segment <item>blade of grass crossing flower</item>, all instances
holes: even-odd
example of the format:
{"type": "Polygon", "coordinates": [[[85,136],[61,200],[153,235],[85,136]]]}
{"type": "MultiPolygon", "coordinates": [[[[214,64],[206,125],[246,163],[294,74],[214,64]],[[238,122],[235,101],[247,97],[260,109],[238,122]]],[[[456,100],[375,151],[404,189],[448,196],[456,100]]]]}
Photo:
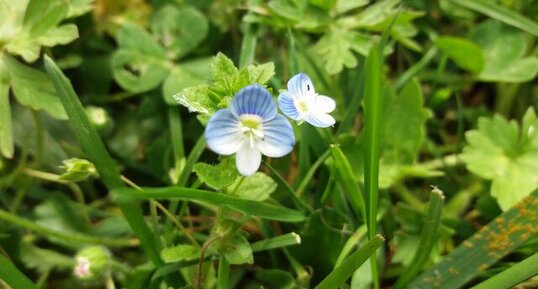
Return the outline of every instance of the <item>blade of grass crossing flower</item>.
{"type": "Polygon", "coordinates": [[[245,67],[253,63],[255,56],[256,45],[258,33],[258,28],[257,24],[249,23],[246,28],[246,31],[242,42],[240,58],[239,63],[239,68],[245,67]]]}
{"type": "Polygon", "coordinates": [[[361,191],[358,183],[354,177],[352,169],[350,164],[347,158],[343,153],[337,145],[331,145],[330,148],[334,162],[334,176],[336,180],[348,194],[352,208],[357,217],[361,217],[366,224],[366,216],[365,202],[361,191]]]}
{"type": "Polygon", "coordinates": [[[493,1],[481,0],[475,0],[471,1],[465,0],[449,0],[449,2],[459,5],[483,14],[512,26],[516,27],[527,32],[536,36],[538,36],[538,23],[516,12],[510,10],[501,6],[493,1]]]}
{"type": "MultiPolygon", "coordinates": [[[[378,194],[379,159],[380,147],[380,128],[381,98],[382,67],[381,56],[378,47],[374,46],[370,51],[365,64],[364,109],[364,136],[365,140],[364,177],[367,220],[368,233],[369,239],[373,238],[376,234],[376,220],[379,195],[378,194]]],[[[372,271],[374,284],[374,288],[379,288],[379,283],[377,271],[377,259],[375,256],[371,258],[372,266],[372,271]]]]}
{"type": "Polygon", "coordinates": [[[9,285],[12,289],[37,289],[38,287],[29,279],[21,272],[10,262],[4,257],[0,253],[0,280],[2,280],[9,285]]]}
{"type": "Polygon", "coordinates": [[[413,289],[429,289],[433,288],[444,289],[453,289],[465,287],[464,285],[493,264],[511,252],[534,236],[533,232],[538,231],[538,190],[530,195],[483,227],[446,256],[443,260],[430,268],[412,281],[406,288],[413,289]]]}
{"type": "Polygon", "coordinates": [[[312,208],[303,200],[297,196],[294,190],[282,176],[268,163],[264,161],[263,162],[266,168],[267,168],[271,171],[272,175],[276,177],[277,181],[278,182],[283,185],[286,190],[289,194],[296,207],[302,210],[303,211],[307,211],[311,212],[312,208]]]}
{"type": "Polygon", "coordinates": [[[188,200],[231,209],[268,219],[276,220],[286,222],[299,222],[304,220],[305,216],[299,211],[290,209],[282,206],[269,203],[243,199],[219,193],[195,189],[180,187],[165,187],[163,188],[146,188],[142,191],[129,188],[121,188],[117,189],[112,192],[116,197],[119,202],[124,202],[132,200],[155,199],[178,200],[188,200]]]}
{"type": "Polygon", "coordinates": [[[442,191],[436,188],[434,188],[431,193],[428,211],[424,224],[419,244],[412,261],[407,269],[400,277],[396,283],[394,289],[406,288],[407,284],[421,271],[425,263],[427,262],[431,252],[438,239],[438,235],[439,231],[444,197],[442,191]]]}
{"type": "MultiPolygon", "coordinates": [[[[120,175],[114,162],[110,157],[96,130],[89,121],[82,105],[69,81],[57,66],[52,59],[45,55],[45,67],[64,106],[67,113],[74,132],[77,136],[81,146],[95,166],[103,182],[109,190],[125,187],[120,177],[120,175]]],[[[123,203],[118,205],[136,235],[140,240],[142,246],[153,263],[158,266],[163,264],[159,254],[159,247],[149,228],[144,221],[141,209],[136,205],[132,203],[123,203]]]]}
{"type": "Polygon", "coordinates": [[[367,243],[361,248],[352,254],[347,258],[337,267],[323,280],[314,288],[317,289],[330,289],[339,288],[346,280],[350,278],[355,271],[370,257],[375,255],[376,250],[383,244],[384,238],[380,235],[376,235],[367,243]]]}
{"type": "Polygon", "coordinates": [[[511,288],[515,286],[521,282],[526,280],[538,274],[538,253],[536,253],[528,258],[511,266],[507,269],[501,272],[473,287],[470,289],[498,289],[511,288]]]}

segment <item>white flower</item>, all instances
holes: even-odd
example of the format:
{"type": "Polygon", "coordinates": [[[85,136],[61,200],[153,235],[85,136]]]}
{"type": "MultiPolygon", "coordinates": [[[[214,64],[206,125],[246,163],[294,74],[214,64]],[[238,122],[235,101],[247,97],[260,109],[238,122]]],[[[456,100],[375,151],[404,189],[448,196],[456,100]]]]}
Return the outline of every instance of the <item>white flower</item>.
{"type": "Polygon", "coordinates": [[[335,120],[329,113],[335,109],[335,102],[332,98],[316,93],[311,79],[305,73],[299,73],[291,78],[287,84],[288,91],[280,93],[278,100],[279,106],[281,110],[286,116],[299,122],[305,121],[315,126],[324,128],[335,125],[335,120]]]}
{"type": "Polygon", "coordinates": [[[239,172],[245,176],[254,174],[260,166],[262,154],[271,157],[282,157],[291,151],[295,142],[293,130],[288,120],[283,116],[277,113],[276,105],[268,91],[259,85],[250,85],[240,90],[234,97],[230,108],[217,111],[210,119],[205,131],[206,140],[210,149],[221,155],[229,155],[236,154],[236,166],[239,172]]]}

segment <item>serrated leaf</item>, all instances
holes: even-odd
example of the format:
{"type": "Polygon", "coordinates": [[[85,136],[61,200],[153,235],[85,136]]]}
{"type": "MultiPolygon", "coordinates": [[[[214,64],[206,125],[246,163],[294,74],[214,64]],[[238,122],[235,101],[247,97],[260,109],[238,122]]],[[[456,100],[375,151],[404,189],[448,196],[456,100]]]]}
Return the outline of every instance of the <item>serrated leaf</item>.
{"type": "Polygon", "coordinates": [[[18,101],[22,104],[37,110],[44,110],[54,117],[60,119],[66,119],[67,116],[63,106],[49,78],[42,72],[18,62],[15,58],[5,55],[3,57],[4,61],[8,68],[10,73],[10,83],[12,91],[18,101]]]}
{"type": "Polygon", "coordinates": [[[257,201],[263,201],[270,197],[271,194],[276,190],[277,184],[274,180],[265,174],[261,172],[257,172],[250,176],[246,177],[238,178],[233,185],[230,186],[227,191],[229,194],[245,199],[257,201]]]}
{"type": "Polygon", "coordinates": [[[181,92],[172,97],[180,104],[188,108],[189,112],[193,112],[208,116],[214,113],[217,110],[215,109],[217,105],[208,95],[209,85],[198,85],[200,86],[191,87],[183,89],[181,92]]]}
{"type": "Polygon", "coordinates": [[[358,63],[357,60],[353,54],[351,49],[353,45],[352,39],[353,41],[355,38],[355,32],[344,30],[339,30],[333,29],[328,32],[315,44],[314,49],[320,56],[322,61],[324,62],[325,68],[329,74],[335,74],[340,72],[344,67],[351,68],[355,67],[358,63]]]}
{"type": "Polygon", "coordinates": [[[170,74],[166,79],[163,85],[163,96],[166,103],[170,105],[177,105],[178,101],[173,96],[187,88],[203,84],[209,82],[210,66],[211,58],[201,58],[179,64],[173,68],[170,74]]]}
{"type": "Polygon", "coordinates": [[[175,5],[170,4],[164,6],[158,11],[154,15],[150,24],[152,30],[159,40],[162,45],[167,49],[171,58],[176,59],[186,55],[199,45],[206,37],[208,33],[208,22],[204,15],[194,7],[183,5],[180,9],[175,5]]]}
{"type": "Polygon", "coordinates": [[[67,14],[67,18],[71,18],[83,15],[84,14],[91,11],[93,7],[93,4],[94,0],[67,0],[69,3],[69,9],[67,14]]]}
{"type": "Polygon", "coordinates": [[[533,191],[538,187],[538,144],[538,134],[534,132],[538,126],[538,120],[532,108],[530,108],[525,115],[523,124],[524,132],[514,120],[510,122],[498,115],[491,118],[480,118],[478,122],[478,128],[467,132],[466,139],[469,144],[464,149],[461,158],[466,164],[470,171],[486,179],[492,180],[491,193],[497,200],[502,209],[506,210],[533,191]]]}
{"type": "Polygon", "coordinates": [[[213,89],[219,94],[220,98],[231,97],[242,88],[249,84],[249,71],[245,68],[239,70],[227,56],[219,52],[214,58],[211,64],[211,70],[213,78],[213,89]]]}
{"type": "Polygon", "coordinates": [[[263,64],[259,65],[250,65],[247,67],[249,76],[249,79],[250,83],[264,84],[268,82],[274,75],[275,73],[275,67],[273,62],[263,64]]]}
{"type": "Polygon", "coordinates": [[[237,171],[234,167],[229,165],[226,161],[214,166],[204,163],[198,163],[194,165],[193,170],[201,181],[210,187],[216,190],[224,189],[232,184],[236,179],[238,175],[237,171]]]}
{"type": "Polygon", "coordinates": [[[479,75],[480,80],[492,82],[525,82],[534,78],[538,72],[538,58],[533,56],[523,57],[527,49],[523,33],[515,28],[504,25],[502,23],[492,20],[487,20],[478,26],[472,33],[471,38],[483,49],[484,53],[485,63],[484,68],[479,75]],[[510,42],[510,46],[505,44],[510,42]]]}
{"type": "Polygon", "coordinates": [[[477,45],[470,41],[464,38],[460,38],[447,36],[437,38],[435,42],[436,46],[440,48],[443,52],[447,54],[449,58],[461,68],[474,73],[480,73],[484,66],[484,57],[481,48],[477,45]]]}
{"type": "Polygon", "coordinates": [[[192,245],[179,245],[161,250],[160,255],[165,263],[170,263],[184,261],[197,259],[199,256],[199,252],[200,250],[196,247],[192,245]]]}

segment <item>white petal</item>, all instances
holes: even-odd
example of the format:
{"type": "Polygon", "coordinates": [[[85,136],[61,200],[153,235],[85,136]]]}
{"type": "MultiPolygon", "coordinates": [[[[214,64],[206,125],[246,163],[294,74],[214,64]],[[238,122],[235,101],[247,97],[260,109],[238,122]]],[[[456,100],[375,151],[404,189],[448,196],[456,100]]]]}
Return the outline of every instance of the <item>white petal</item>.
{"type": "Polygon", "coordinates": [[[262,154],[271,157],[281,157],[289,153],[293,148],[295,141],[293,130],[289,122],[286,118],[281,115],[277,115],[274,119],[270,121],[264,122],[263,126],[263,130],[264,138],[258,142],[258,147],[262,154]]]}
{"type": "Polygon", "coordinates": [[[237,152],[244,138],[239,127],[239,121],[235,115],[228,109],[221,109],[212,116],[209,121],[205,131],[205,136],[208,147],[215,152],[222,155],[230,155],[237,152]]]}
{"type": "Polygon", "coordinates": [[[315,110],[319,112],[328,113],[332,112],[335,109],[336,105],[335,101],[331,98],[327,96],[321,95],[317,95],[315,99],[315,110]]]}
{"type": "Polygon", "coordinates": [[[305,116],[304,120],[314,126],[323,128],[332,126],[335,124],[335,120],[331,115],[324,113],[314,112],[316,113],[312,113],[305,116]]]}
{"type": "Polygon", "coordinates": [[[244,176],[248,176],[254,174],[258,169],[260,165],[261,161],[261,154],[256,145],[252,146],[248,140],[244,140],[236,155],[236,166],[240,174],[244,176]]]}
{"type": "Polygon", "coordinates": [[[288,82],[287,85],[288,90],[293,97],[298,98],[302,98],[315,93],[314,85],[308,75],[303,73],[299,73],[291,78],[288,82]]]}
{"type": "Polygon", "coordinates": [[[293,97],[287,92],[283,92],[279,95],[278,99],[278,103],[281,111],[288,117],[294,120],[300,120],[300,114],[295,105],[295,102],[293,97]]]}

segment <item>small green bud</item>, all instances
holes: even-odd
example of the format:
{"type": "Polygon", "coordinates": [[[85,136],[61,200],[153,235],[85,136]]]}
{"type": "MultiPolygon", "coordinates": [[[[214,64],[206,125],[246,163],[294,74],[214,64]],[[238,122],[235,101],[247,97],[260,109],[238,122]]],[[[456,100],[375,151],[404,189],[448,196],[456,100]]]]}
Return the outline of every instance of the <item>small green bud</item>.
{"type": "Polygon", "coordinates": [[[73,272],[76,277],[82,280],[92,281],[100,279],[110,270],[111,260],[111,255],[110,251],[106,248],[102,246],[89,246],[79,251],[76,256],[76,264],[73,272]]]}
{"type": "Polygon", "coordinates": [[[105,135],[109,134],[112,130],[113,126],[113,120],[105,109],[100,107],[93,106],[89,106],[85,108],[86,114],[91,122],[101,135],[105,135]]]}
{"type": "Polygon", "coordinates": [[[60,177],[60,179],[65,181],[76,182],[84,180],[91,176],[99,176],[93,164],[87,160],[75,158],[71,158],[63,161],[63,165],[59,167],[66,171],[60,177]]]}

